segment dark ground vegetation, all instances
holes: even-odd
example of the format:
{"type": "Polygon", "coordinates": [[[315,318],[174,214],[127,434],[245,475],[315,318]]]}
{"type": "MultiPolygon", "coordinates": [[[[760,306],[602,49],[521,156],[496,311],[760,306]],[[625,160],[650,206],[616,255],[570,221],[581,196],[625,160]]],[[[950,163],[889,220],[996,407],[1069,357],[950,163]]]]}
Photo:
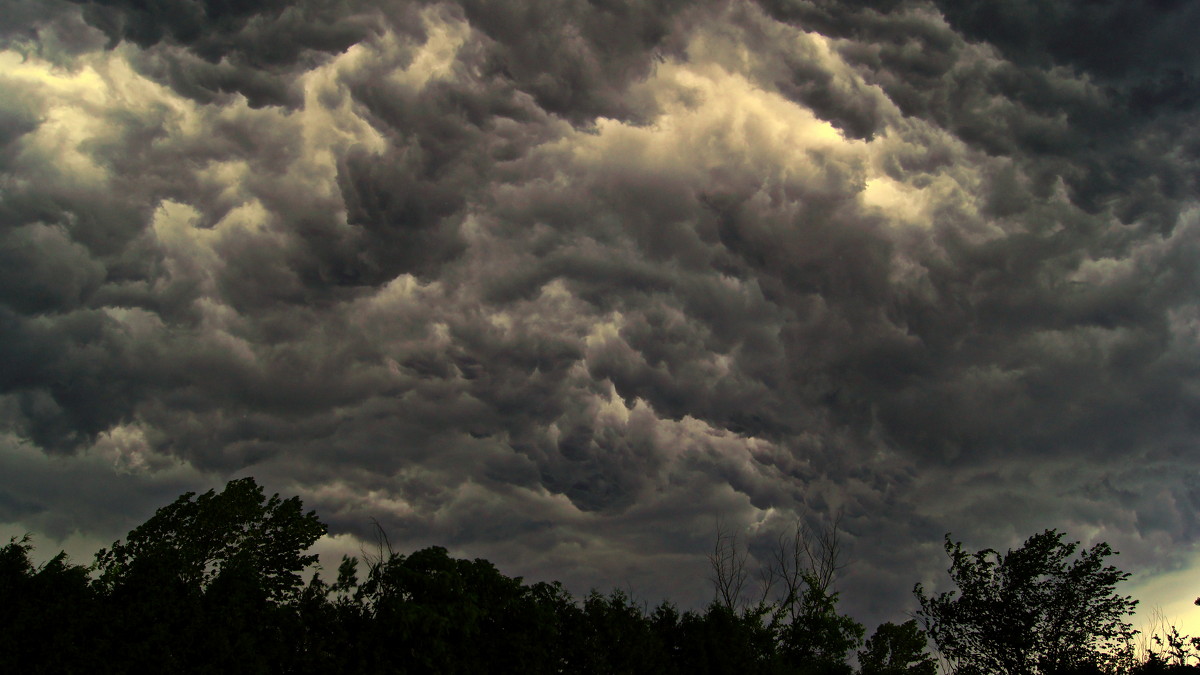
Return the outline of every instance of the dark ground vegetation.
{"type": "Polygon", "coordinates": [[[1113,674],[1200,673],[1196,642],[1174,632],[1135,657],[1127,616],[1136,602],[1113,591],[1127,575],[1103,562],[1112,552],[1102,543],[1080,554],[1054,530],[1033,536],[1017,551],[969,553],[946,537],[956,592],[929,596],[917,587],[921,607],[913,621],[883,624],[864,642],[864,626],[837,611],[837,594],[831,589],[840,563],[836,530],[797,530],[796,537],[782,539],[754,597],[748,597],[746,558],[735,537],[720,533],[711,556],[715,600],[703,611],[681,611],[667,601],[651,609],[618,590],[575,599],[558,583],[529,583],[502,574],[489,561],[454,559],[440,546],[397,554],[381,535],[378,554],[343,559],[334,580],[302,576],[316,558],[306,552],[326,528],[297,498],[267,497],[251,477],[230,482],[221,493],[185,494],[109,548],[99,551],[92,566],[75,565],[62,553],[39,566],[32,563],[30,538],[14,539],[0,550],[0,671],[38,673],[681,673],[756,673],[812,675],[933,675],[940,669],[926,644],[929,635],[945,669],[964,674],[1113,674]]]}

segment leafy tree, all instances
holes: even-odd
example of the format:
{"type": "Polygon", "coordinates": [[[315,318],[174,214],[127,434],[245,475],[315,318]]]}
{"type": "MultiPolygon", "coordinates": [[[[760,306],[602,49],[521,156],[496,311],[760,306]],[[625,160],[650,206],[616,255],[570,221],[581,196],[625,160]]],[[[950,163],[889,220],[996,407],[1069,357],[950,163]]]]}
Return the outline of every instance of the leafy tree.
{"type": "Polygon", "coordinates": [[[716,618],[718,609],[745,629],[747,636],[755,633],[754,626],[761,626],[774,640],[771,656],[762,660],[784,670],[811,675],[847,675],[853,670],[848,662],[849,652],[862,644],[864,627],[852,618],[837,612],[838,593],[831,589],[844,566],[839,515],[816,529],[798,521],[791,533],[782,534],[776,541],[769,560],[759,571],[758,601],[749,604],[743,596],[749,580],[747,552],[739,546],[736,534],[724,531],[718,522],[716,542],[709,559],[714,587],[714,599],[708,618],[716,618]]]}
{"type": "Polygon", "coordinates": [[[1165,672],[1177,672],[1200,670],[1200,638],[1194,638],[1180,633],[1177,627],[1161,625],[1161,633],[1157,630],[1152,634],[1150,640],[1153,645],[1149,649],[1148,659],[1141,670],[1153,672],[1156,668],[1165,672]],[[1197,661],[1196,666],[1192,666],[1191,661],[1197,661]]]}
{"type": "MultiPolygon", "coordinates": [[[[313,512],[304,513],[298,499],[266,498],[251,478],[230,482],[221,493],[185,494],[98,556],[93,569],[71,564],[62,553],[38,567],[31,561],[29,537],[12,539],[0,552],[0,672],[357,673],[609,673],[793,675],[849,675],[848,652],[862,643],[862,625],[837,612],[837,594],[831,590],[841,564],[836,522],[815,531],[798,525],[793,536],[780,536],[755,598],[746,599],[748,555],[733,536],[720,533],[712,557],[715,599],[704,612],[680,612],[667,602],[650,612],[623,593],[592,593],[577,602],[558,582],[529,585],[500,573],[488,560],[457,560],[437,546],[402,555],[381,546],[360,580],[358,559],[344,558],[331,585],[315,574],[305,586],[298,573],[316,558],[303,552],[325,531],[313,512]]],[[[1083,552],[1050,529],[1003,555],[989,549],[973,554],[946,538],[951,577],[959,591],[928,597],[918,584],[919,618],[956,673],[1018,675],[1144,675],[1197,673],[1200,642],[1174,630],[1152,637],[1156,648],[1139,661],[1133,651],[1128,616],[1136,602],[1113,591],[1128,576],[1103,562],[1113,552],[1103,543],[1083,552]]],[[[858,652],[860,675],[932,675],[936,671],[917,620],[898,625],[883,624],[858,652]]]]}
{"type": "Polygon", "coordinates": [[[567,664],[571,671],[604,674],[663,674],[671,671],[662,633],[641,608],[623,591],[617,589],[606,596],[593,589],[584,600],[580,611],[569,611],[561,615],[566,618],[567,664]]]}
{"type": "Polygon", "coordinates": [[[564,611],[577,609],[559,584],[524,585],[521,579],[504,576],[489,561],[452,559],[443,547],[429,547],[405,556],[391,551],[370,562],[366,578],[356,589],[355,600],[359,603],[362,626],[353,655],[357,672],[390,672],[399,662],[402,671],[417,673],[464,673],[495,672],[501,662],[515,672],[532,673],[562,672],[558,650],[564,611]]]}
{"type": "Polygon", "coordinates": [[[29,535],[13,539],[0,550],[0,672],[51,673],[85,670],[93,673],[102,662],[97,653],[101,623],[95,594],[91,586],[87,568],[69,563],[65,553],[61,552],[40,566],[34,566],[29,556],[32,547],[29,535]]]}
{"type": "Polygon", "coordinates": [[[1051,529],[1030,537],[1020,548],[1001,554],[989,548],[972,554],[946,536],[945,548],[951,560],[950,575],[958,590],[927,597],[920,583],[913,589],[922,607],[916,615],[956,673],[990,673],[1006,675],[1024,675],[1061,672],[1096,662],[1135,633],[1124,617],[1132,613],[1137,601],[1116,594],[1115,585],[1130,576],[1103,561],[1114,552],[1103,542],[1071,559],[1080,544],[1062,542],[1063,534],[1051,529]]]}
{"type": "Polygon", "coordinates": [[[189,492],[164,507],[120,541],[96,553],[97,589],[104,597],[105,610],[111,618],[106,630],[123,646],[109,655],[113,671],[224,672],[264,673],[295,669],[308,645],[293,637],[299,630],[298,604],[304,594],[300,572],[318,557],[304,553],[326,530],[313,511],[304,512],[299,498],[266,497],[252,477],[230,481],[220,493],[212,490],[198,496],[189,492]]]}
{"type": "Polygon", "coordinates": [[[229,481],[221,494],[210,490],[194,499],[195,493],[186,493],[171,504],[161,508],[145,523],[131,531],[124,542],[115,542],[110,549],[102,549],[95,555],[102,584],[110,589],[140,577],[169,573],[172,581],[189,590],[203,591],[220,578],[223,586],[234,585],[234,576],[252,577],[271,602],[279,602],[294,598],[302,586],[301,571],[317,559],[316,554],[303,554],[327,530],[312,510],[304,514],[299,497],[282,499],[277,493],[268,499],[252,477],[229,481]]]}
{"type": "Polygon", "coordinates": [[[839,614],[836,607],[839,594],[829,592],[815,583],[812,579],[806,579],[804,593],[797,603],[799,609],[788,623],[781,628],[781,649],[786,662],[793,664],[802,673],[810,673],[814,675],[848,675],[853,671],[847,661],[850,651],[862,644],[864,627],[850,616],[839,614]]]}
{"type": "Polygon", "coordinates": [[[865,649],[858,652],[861,675],[936,675],[937,670],[935,660],[926,652],[927,638],[914,619],[898,625],[889,622],[880,625],[873,636],[866,641],[865,649]]]}
{"type": "MultiPolygon", "coordinates": [[[[710,605],[705,613],[688,612],[679,618],[675,634],[667,642],[669,652],[674,658],[677,672],[698,675],[736,674],[741,675],[770,675],[787,672],[779,656],[776,632],[764,623],[764,613],[750,609],[738,613],[715,601],[710,605]]],[[[665,616],[660,614],[658,618],[662,627],[665,616]]]]}
{"type": "Polygon", "coordinates": [[[852,669],[848,662],[850,652],[862,644],[864,627],[852,618],[837,612],[838,593],[831,589],[844,566],[839,515],[816,530],[798,522],[791,537],[782,537],[777,541],[772,563],[763,574],[768,589],[777,587],[781,590],[770,612],[770,625],[779,635],[779,649],[784,662],[802,673],[814,675],[849,675],[852,669]]]}

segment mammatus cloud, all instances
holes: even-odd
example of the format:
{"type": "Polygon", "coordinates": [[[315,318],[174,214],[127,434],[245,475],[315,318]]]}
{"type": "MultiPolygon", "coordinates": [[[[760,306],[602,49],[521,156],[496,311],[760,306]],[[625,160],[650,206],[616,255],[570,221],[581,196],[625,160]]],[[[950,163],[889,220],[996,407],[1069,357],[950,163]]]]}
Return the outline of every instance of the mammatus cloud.
{"type": "Polygon", "coordinates": [[[0,494],[0,519],[63,537],[74,531],[117,537],[162,493],[251,472],[279,491],[298,492],[341,534],[366,535],[373,516],[407,546],[439,542],[521,573],[703,602],[706,551],[718,516],[758,547],[794,522],[841,512],[855,560],[845,581],[846,608],[869,622],[902,615],[913,582],[937,579],[942,532],[999,548],[1046,526],[1113,543],[1131,570],[1177,566],[1196,541],[1198,368],[1200,361],[1195,115],[1177,7],[1071,9],[1027,34],[986,19],[983,9],[922,3],[523,3],[181,2],[6,3],[0,73],[0,409],[10,482],[0,494]],[[1113,55],[1102,57],[1064,25],[1134,26],[1113,55]],[[1164,60],[1133,57],[1135,45],[1157,45],[1164,60]]]}

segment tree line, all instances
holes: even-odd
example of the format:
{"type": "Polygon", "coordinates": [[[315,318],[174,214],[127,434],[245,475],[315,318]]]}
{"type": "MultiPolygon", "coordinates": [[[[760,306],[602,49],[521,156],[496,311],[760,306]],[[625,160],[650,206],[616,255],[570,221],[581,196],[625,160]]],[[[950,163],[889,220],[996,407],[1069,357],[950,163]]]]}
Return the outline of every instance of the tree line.
{"type": "Polygon", "coordinates": [[[64,552],[35,566],[28,534],[0,548],[0,672],[63,673],[572,673],[868,675],[934,675],[940,669],[962,674],[1046,675],[1200,673],[1200,642],[1173,631],[1137,654],[1128,617],[1137,602],[1114,591],[1127,574],[1104,562],[1112,552],[1104,543],[1082,552],[1054,529],[1033,536],[1017,550],[969,552],[946,536],[953,591],[929,596],[919,584],[914,590],[921,608],[907,622],[882,624],[865,640],[865,626],[839,611],[833,585],[842,562],[836,524],[815,531],[802,527],[778,541],[769,564],[753,574],[737,537],[719,529],[710,559],[715,599],[703,610],[681,611],[668,601],[650,609],[619,590],[575,599],[560,583],[530,583],[502,574],[489,561],[457,559],[436,546],[405,554],[394,551],[381,531],[377,553],[343,558],[334,579],[302,576],[317,560],[308,550],[327,529],[297,498],[268,497],[251,477],[229,482],[221,492],[186,493],[83,566],[71,563],[64,552]]]}

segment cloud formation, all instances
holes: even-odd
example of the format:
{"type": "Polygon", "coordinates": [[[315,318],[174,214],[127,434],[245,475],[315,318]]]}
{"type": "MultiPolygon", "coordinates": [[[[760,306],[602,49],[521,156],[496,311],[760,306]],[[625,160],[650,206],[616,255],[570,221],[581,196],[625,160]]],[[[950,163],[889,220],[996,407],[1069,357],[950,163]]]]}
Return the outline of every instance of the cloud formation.
{"type": "Polygon", "coordinates": [[[705,601],[704,559],[718,515],[758,546],[791,525],[841,512],[855,559],[845,583],[848,609],[867,620],[893,620],[909,607],[908,588],[939,573],[939,538],[948,529],[981,545],[1012,545],[1043,526],[1113,542],[1135,569],[1169,569],[1197,542],[1200,315],[1193,56],[1181,31],[1189,5],[1068,4],[1054,17],[1017,2],[997,20],[990,3],[874,2],[460,2],[35,2],[4,0],[0,84],[0,410],[10,483],[0,490],[0,521],[118,537],[154,494],[252,472],[277,491],[297,492],[340,533],[366,535],[373,516],[405,544],[441,543],[525,575],[561,578],[581,589],[630,584],[646,596],[705,601]],[[131,486],[87,504],[53,483],[67,484],[131,486]]]}

